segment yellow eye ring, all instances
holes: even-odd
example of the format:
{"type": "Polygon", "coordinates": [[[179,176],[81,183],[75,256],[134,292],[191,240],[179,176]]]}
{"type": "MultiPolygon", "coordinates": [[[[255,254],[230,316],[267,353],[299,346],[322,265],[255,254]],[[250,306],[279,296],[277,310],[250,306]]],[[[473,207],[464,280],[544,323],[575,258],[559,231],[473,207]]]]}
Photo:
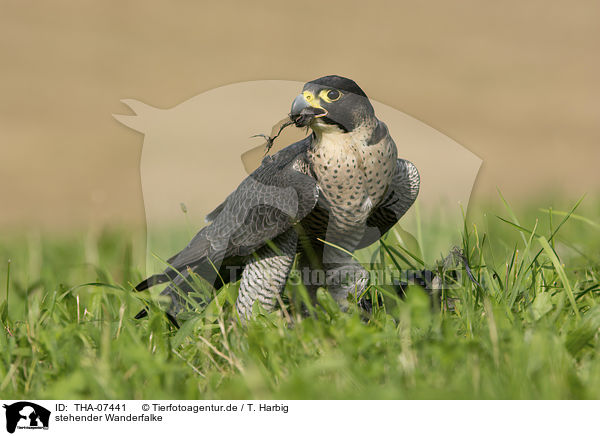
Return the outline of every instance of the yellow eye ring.
{"type": "Polygon", "coordinates": [[[341,98],[342,94],[339,90],[335,89],[323,89],[319,94],[319,98],[328,103],[330,103],[338,100],[341,98]]]}

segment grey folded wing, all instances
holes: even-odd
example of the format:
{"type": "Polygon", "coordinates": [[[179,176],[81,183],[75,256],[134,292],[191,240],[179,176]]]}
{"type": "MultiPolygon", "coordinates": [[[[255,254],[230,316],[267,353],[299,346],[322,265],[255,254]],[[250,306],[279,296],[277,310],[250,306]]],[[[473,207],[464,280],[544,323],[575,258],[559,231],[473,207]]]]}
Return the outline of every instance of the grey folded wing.
{"type": "Polygon", "coordinates": [[[308,171],[302,171],[306,166],[306,150],[310,143],[310,136],[282,150],[275,155],[266,157],[259,168],[246,178],[232,194],[206,218],[213,222],[200,231],[183,250],[168,260],[171,267],[180,271],[208,259],[216,263],[228,256],[244,256],[252,254],[259,248],[283,233],[307,215],[315,206],[318,196],[317,182],[308,171]]]}
{"type": "Polygon", "coordinates": [[[393,227],[408,210],[412,206],[418,195],[420,186],[420,179],[418,171],[415,165],[408,161],[403,159],[398,159],[395,172],[385,198],[375,209],[367,220],[367,228],[365,234],[357,248],[363,248],[370,245],[380,239],[387,231],[393,227]]]}

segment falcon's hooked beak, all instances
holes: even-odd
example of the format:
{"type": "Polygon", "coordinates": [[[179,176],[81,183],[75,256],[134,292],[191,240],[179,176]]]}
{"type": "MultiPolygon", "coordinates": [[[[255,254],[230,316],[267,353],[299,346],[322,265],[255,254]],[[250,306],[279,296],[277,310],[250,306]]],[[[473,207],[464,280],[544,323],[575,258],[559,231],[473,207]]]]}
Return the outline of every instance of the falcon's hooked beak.
{"type": "Polygon", "coordinates": [[[293,102],[291,108],[290,119],[294,122],[297,127],[306,127],[314,120],[312,119],[323,117],[327,115],[327,111],[320,106],[320,100],[309,91],[305,91],[296,97],[293,102]]]}

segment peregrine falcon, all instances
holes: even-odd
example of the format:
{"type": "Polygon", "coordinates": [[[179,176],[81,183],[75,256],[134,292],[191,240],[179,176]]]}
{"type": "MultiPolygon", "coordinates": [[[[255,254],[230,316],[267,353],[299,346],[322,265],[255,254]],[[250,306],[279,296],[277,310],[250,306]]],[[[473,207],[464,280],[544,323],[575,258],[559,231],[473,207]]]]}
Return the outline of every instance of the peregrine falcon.
{"type": "MultiPolygon", "coordinates": [[[[274,310],[297,256],[297,268],[308,270],[310,274],[302,274],[305,285],[313,296],[319,286],[324,286],[342,307],[348,306],[348,296],[360,296],[368,285],[369,273],[351,256],[354,251],[374,243],[400,219],[414,202],[418,194],[420,182],[418,171],[412,163],[398,158],[396,146],[385,124],[377,118],[368,97],[353,80],[331,74],[306,83],[301,93],[293,101],[289,118],[296,126],[310,128],[310,135],[272,155],[266,156],[259,167],[207,217],[208,225],[200,230],[185,248],[166,261],[170,265],[164,272],[151,276],[137,285],[135,289],[141,291],[160,283],[171,282],[162,293],[172,298],[167,313],[171,319],[184,308],[187,293],[193,290],[190,271],[195,273],[217,289],[227,283],[240,280],[236,309],[242,321],[250,317],[254,303],[258,301],[265,309],[274,310]]],[[[147,315],[144,309],[135,318],[147,315]]]]}

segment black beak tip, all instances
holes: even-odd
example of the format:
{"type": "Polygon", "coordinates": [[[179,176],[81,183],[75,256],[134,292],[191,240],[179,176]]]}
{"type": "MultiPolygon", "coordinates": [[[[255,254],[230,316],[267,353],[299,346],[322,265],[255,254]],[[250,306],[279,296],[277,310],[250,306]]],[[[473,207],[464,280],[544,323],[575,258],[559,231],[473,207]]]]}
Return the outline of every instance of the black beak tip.
{"type": "Polygon", "coordinates": [[[302,94],[297,96],[292,105],[291,111],[289,116],[296,126],[297,127],[305,127],[309,125],[312,120],[316,117],[324,116],[327,112],[323,109],[309,105],[305,99],[302,94]]]}
{"type": "Polygon", "coordinates": [[[325,115],[328,113],[324,110],[319,108],[309,108],[311,109],[306,109],[302,111],[298,114],[291,113],[290,116],[291,121],[293,121],[296,126],[300,128],[308,126],[314,118],[320,117],[325,115]]]}

